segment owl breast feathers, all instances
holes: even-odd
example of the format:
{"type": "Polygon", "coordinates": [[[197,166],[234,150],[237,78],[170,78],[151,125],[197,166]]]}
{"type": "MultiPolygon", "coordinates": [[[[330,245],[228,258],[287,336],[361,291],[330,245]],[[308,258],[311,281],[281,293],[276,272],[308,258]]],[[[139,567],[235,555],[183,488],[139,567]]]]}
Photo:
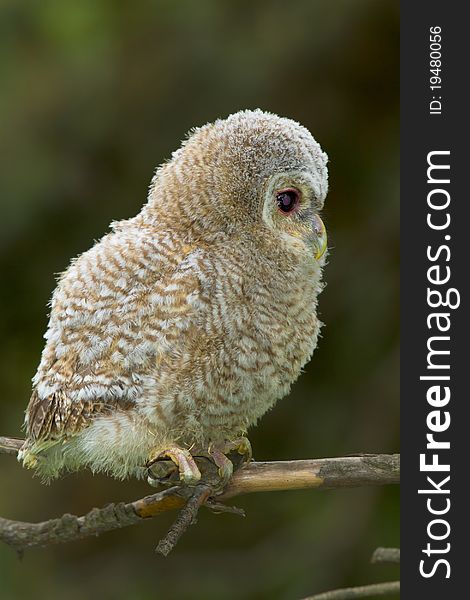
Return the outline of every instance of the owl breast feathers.
{"type": "Polygon", "coordinates": [[[150,454],[170,444],[203,448],[214,442],[235,439],[287,393],[315,348],[320,324],[316,316],[317,296],[321,289],[321,270],[325,259],[326,235],[319,213],[327,192],[327,158],[308,130],[291,120],[257,110],[243,111],[193,131],[168,162],[158,168],[152,181],[147,203],[135,218],[111,224],[112,231],[71,263],[59,280],[52,299],[45,346],[33,384],[33,393],[26,412],[27,441],[19,455],[25,466],[36,468],[44,478],[55,477],[62,471],[86,467],[118,477],[139,476],[150,454]]]}

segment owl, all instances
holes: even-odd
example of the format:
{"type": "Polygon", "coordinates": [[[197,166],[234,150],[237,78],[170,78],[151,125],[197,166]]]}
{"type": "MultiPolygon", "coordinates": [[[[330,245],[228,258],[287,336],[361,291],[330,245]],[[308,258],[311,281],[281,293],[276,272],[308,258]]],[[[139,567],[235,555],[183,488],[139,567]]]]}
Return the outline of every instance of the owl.
{"type": "Polygon", "coordinates": [[[84,467],[120,478],[144,476],[149,465],[162,461],[172,464],[181,484],[195,485],[202,476],[194,457],[200,454],[212,458],[222,476],[229,477],[233,467],[228,455],[235,450],[249,456],[248,428],[286,394],[313,353],[321,324],[316,313],[327,243],[325,227],[319,215],[328,189],[327,157],[307,129],[292,120],[258,110],[245,110],[192,131],[171,159],[157,169],[150,186],[147,202],[136,217],[112,223],[110,232],[86,252],[75,258],[60,278],[54,292],[44,348],[25,417],[26,441],[18,456],[25,467],[33,468],[46,480],[84,467]]]}

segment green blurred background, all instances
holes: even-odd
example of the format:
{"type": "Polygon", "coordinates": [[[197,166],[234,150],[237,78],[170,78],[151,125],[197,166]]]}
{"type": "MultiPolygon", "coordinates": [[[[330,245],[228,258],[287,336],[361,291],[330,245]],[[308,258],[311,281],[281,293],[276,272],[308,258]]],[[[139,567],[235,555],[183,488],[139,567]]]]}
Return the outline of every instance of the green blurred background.
{"type": "MultiPolygon", "coordinates": [[[[18,435],[42,346],[54,276],[105,232],[110,220],[134,216],[143,204],[153,169],[175,149],[188,129],[243,108],[260,107],[297,120],[309,128],[330,156],[330,191],[324,214],[332,249],[325,275],[328,285],[320,299],[321,319],[327,324],[314,358],[292,392],[250,434],[257,460],[336,456],[358,452],[393,452],[398,450],[398,284],[399,250],[398,69],[399,19],[397,1],[371,0],[222,2],[217,0],[116,2],[42,0],[28,2],[2,1],[0,7],[0,180],[2,216],[0,220],[1,278],[0,435],[18,435]]],[[[171,513],[146,524],[59,547],[29,551],[21,562],[8,547],[0,547],[0,595],[2,599],[260,599],[294,599],[335,587],[397,578],[396,568],[368,565],[371,551],[379,545],[399,545],[397,488],[318,492],[304,491],[262,494],[236,499],[249,515],[244,520],[232,515],[212,515],[206,510],[169,558],[157,557],[152,550],[175,516],[171,513]]],[[[150,492],[145,482],[120,482],[82,472],[45,487],[5,454],[0,458],[0,515],[21,520],[43,520],[68,512],[78,514],[111,501],[133,500],[150,492]]]]}

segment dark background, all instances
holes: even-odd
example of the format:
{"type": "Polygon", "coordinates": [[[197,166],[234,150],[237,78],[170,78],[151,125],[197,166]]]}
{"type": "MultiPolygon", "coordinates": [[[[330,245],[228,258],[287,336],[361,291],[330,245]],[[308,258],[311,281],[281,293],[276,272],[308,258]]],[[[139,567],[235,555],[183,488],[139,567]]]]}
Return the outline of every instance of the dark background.
{"type": "MultiPolygon", "coordinates": [[[[105,231],[110,221],[135,215],[144,202],[152,171],[175,150],[188,129],[243,108],[261,108],[296,119],[309,128],[330,156],[330,191],[324,213],[331,249],[325,276],[328,285],[320,299],[321,319],[327,324],[314,358],[288,398],[279,403],[250,434],[257,460],[308,458],[363,452],[393,452],[398,450],[398,311],[399,223],[398,100],[399,18],[397,1],[360,0],[270,2],[164,1],[133,3],[47,0],[40,2],[3,1],[0,10],[0,199],[1,334],[0,357],[0,435],[18,435],[42,345],[54,275],[65,269],[71,257],[89,248],[105,231]]],[[[6,598],[131,599],[293,599],[334,587],[397,578],[396,568],[368,565],[370,554],[378,545],[399,546],[397,488],[283,492],[238,498],[236,504],[247,510],[247,519],[204,512],[170,557],[164,560],[152,551],[174,517],[173,513],[139,526],[63,546],[31,551],[20,562],[10,549],[0,546],[0,596],[6,598]]],[[[0,515],[35,522],[69,512],[78,514],[111,501],[133,500],[150,492],[144,482],[119,482],[81,472],[45,487],[8,456],[0,456],[0,515]]]]}

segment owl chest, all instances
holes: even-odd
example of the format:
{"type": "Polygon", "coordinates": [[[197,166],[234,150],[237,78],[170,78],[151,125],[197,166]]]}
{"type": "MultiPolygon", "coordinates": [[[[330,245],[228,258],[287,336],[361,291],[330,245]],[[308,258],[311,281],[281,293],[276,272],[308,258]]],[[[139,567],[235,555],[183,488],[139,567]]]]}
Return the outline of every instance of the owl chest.
{"type": "Polygon", "coordinates": [[[241,367],[245,365],[255,378],[272,378],[291,383],[298,375],[300,371],[311,355],[316,339],[317,322],[315,312],[315,305],[300,293],[298,298],[290,298],[288,302],[279,303],[273,298],[259,298],[252,308],[251,314],[243,321],[237,321],[239,334],[232,342],[237,350],[235,363],[241,367]]]}
{"type": "Polygon", "coordinates": [[[318,329],[316,314],[316,295],[314,287],[308,281],[278,283],[271,281],[269,285],[240,286],[238,294],[233,294],[231,298],[224,296],[223,301],[218,302],[218,320],[221,350],[218,356],[218,371],[225,397],[231,399],[231,403],[238,406],[241,414],[245,414],[249,424],[253,423],[279,399],[287,393],[311,355],[316,344],[318,329]]]}

